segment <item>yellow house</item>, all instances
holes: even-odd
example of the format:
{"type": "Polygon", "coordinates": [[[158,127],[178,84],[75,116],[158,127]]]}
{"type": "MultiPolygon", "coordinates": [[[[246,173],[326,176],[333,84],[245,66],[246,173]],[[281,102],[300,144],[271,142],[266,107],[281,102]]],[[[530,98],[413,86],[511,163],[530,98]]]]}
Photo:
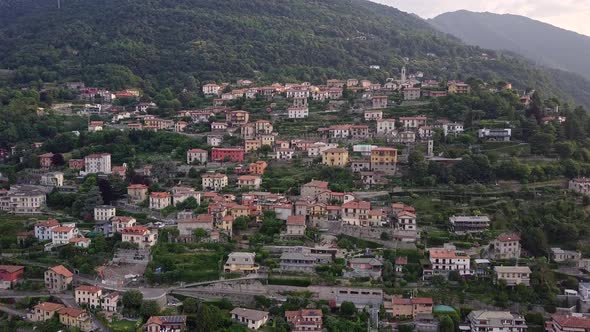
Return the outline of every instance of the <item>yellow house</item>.
{"type": "Polygon", "coordinates": [[[90,317],[86,311],[73,308],[63,308],[58,311],[60,323],[68,327],[73,327],[78,328],[83,331],[92,331],[93,325],[90,317]]]}
{"type": "Polygon", "coordinates": [[[383,147],[379,147],[377,148],[373,148],[371,152],[371,164],[393,164],[397,163],[397,149],[393,148],[383,147]]]}
{"type": "Polygon", "coordinates": [[[262,141],[254,139],[256,140],[246,140],[245,143],[245,152],[247,153],[253,151],[255,151],[261,148],[261,142],[262,141]]]}
{"type": "Polygon", "coordinates": [[[331,148],[323,151],[322,156],[322,164],[333,167],[345,167],[348,163],[349,159],[348,150],[341,148],[331,148]]]}

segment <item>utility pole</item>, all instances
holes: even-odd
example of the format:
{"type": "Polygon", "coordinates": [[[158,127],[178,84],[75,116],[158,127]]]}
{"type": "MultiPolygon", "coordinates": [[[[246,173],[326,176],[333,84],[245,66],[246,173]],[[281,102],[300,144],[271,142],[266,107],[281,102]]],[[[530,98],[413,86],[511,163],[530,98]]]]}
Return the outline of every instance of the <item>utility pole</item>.
{"type": "Polygon", "coordinates": [[[57,8],[60,9],[61,9],[61,0],[57,0],[57,8]]]}

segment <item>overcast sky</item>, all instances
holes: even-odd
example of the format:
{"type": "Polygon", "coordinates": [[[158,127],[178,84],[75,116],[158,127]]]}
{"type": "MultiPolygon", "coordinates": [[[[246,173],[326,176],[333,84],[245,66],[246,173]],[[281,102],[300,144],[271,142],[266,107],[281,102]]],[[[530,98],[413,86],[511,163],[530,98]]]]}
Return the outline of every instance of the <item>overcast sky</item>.
{"type": "Polygon", "coordinates": [[[373,1],[389,5],[397,8],[403,11],[414,13],[424,18],[431,18],[445,12],[463,9],[480,12],[485,11],[502,14],[507,13],[526,16],[530,18],[545,22],[556,26],[590,36],[590,0],[373,0],[373,1]]]}

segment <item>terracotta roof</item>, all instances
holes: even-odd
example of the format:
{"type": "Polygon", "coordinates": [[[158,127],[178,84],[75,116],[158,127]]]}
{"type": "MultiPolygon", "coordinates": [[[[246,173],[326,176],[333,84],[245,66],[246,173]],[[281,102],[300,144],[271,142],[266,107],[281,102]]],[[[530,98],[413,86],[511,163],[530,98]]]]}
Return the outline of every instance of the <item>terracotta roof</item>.
{"type": "Polygon", "coordinates": [[[14,273],[24,269],[24,266],[10,265],[0,265],[0,271],[5,271],[8,273],[14,273]]]}
{"type": "Polygon", "coordinates": [[[408,211],[402,211],[398,213],[397,212],[397,216],[398,218],[402,217],[405,217],[416,218],[416,215],[408,211]]]}
{"type": "Polygon", "coordinates": [[[520,236],[516,234],[511,234],[505,233],[498,236],[497,240],[502,242],[515,241],[520,241],[520,236]]]}
{"type": "Polygon", "coordinates": [[[342,208],[355,209],[363,209],[368,210],[372,207],[371,206],[370,202],[362,201],[352,201],[342,205],[342,208]]]}
{"type": "Polygon", "coordinates": [[[166,198],[171,197],[171,194],[167,192],[152,192],[150,195],[150,197],[157,198],[166,198]]]}
{"type": "Polygon", "coordinates": [[[456,252],[454,250],[444,249],[430,249],[429,252],[430,258],[440,258],[442,259],[457,258],[456,252]]]}
{"type": "Polygon", "coordinates": [[[92,293],[97,293],[101,291],[102,289],[98,287],[95,286],[83,285],[76,288],[75,291],[82,291],[92,293]]]}
{"type": "Polygon", "coordinates": [[[53,232],[62,233],[66,233],[71,231],[75,228],[73,227],[63,226],[61,227],[56,227],[51,230],[53,232]]]}
{"type": "Polygon", "coordinates": [[[50,312],[56,311],[61,309],[64,308],[64,305],[56,303],[48,302],[43,302],[34,306],[34,309],[39,310],[50,312]]]}
{"type": "Polygon", "coordinates": [[[329,184],[329,182],[321,181],[312,180],[312,181],[308,183],[303,185],[304,186],[310,186],[323,188],[327,189],[329,184]]]}
{"type": "Polygon", "coordinates": [[[63,308],[58,311],[59,315],[66,315],[72,317],[78,317],[86,313],[86,311],[84,310],[67,307],[65,308],[63,308]]]}
{"type": "Polygon", "coordinates": [[[196,222],[201,223],[213,223],[214,219],[213,215],[207,214],[201,214],[196,217],[196,222]]]}
{"type": "Polygon", "coordinates": [[[127,186],[127,189],[147,189],[148,187],[144,184],[131,184],[127,186]]]}
{"type": "Polygon", "coordinates": [[[187,151],[190,153],[207,153],[207,151],[202,149],[191,149],[187,151]]]}
{"type": "Polygon", "coordinates": [[[288,216],[288,218],[286,224],[295,226],[298,225],[300,226],[305,225],[305,216],[301,215],[290,215],[292,216],[288,216]]]}
{"type": "Polygon", "coordinates": [[[130,227],[127,227],[120,231],[123,234],[138,235],[142,235],[148,232],[149,232],[148,228],[141,226],[134,226],[130,227]]]}
{"type": "Polygon", "coordinates": [[[553,321],[558,324],[562,327],[571,328],[586,329],[590,329],[590,318],[559,315],[553,315],[552,318],[553,321]]]}
{"type": "Polygon", "coordinates": [[[132,220],[135,220],[135,218],[127,216],[114,216],[116,217],[112,217],[111,220],[113,222],[119,223],[120,222],[127,223],[132,220]]]}
{"type": "Polygon", "coordinates": [[[59,275],[61,275],[67,278],[72,277],[73,277],[73,273],[66,268],[62,265],[58,265],[58,266],[51,267],[50,270],[59,275]]]}

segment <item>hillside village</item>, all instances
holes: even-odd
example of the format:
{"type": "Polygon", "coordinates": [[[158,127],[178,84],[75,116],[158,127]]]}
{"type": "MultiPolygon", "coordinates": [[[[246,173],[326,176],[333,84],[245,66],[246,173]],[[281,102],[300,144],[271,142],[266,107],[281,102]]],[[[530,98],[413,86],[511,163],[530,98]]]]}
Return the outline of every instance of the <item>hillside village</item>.
{"type": "Polygon", "coordinates": [[[516,91],[509,82],[445,81],[427,78],[419,71],[409,73],[403,66],[398,77],[375,83],[362,78],[330,79],[319,85],[304,82],[259,84],[242,78],[230,83],[206,82],[201,86],[200,107],[167,111],[136,88],[114,91],[70,81],[57,88],[72,97],[35,110],[35,118],[44,119],[58,115],[84,126],[76,130],[64,130],[47,141],[15,142],[0,149],[3,164],[0,200],[2,312],[14,317],[9,328],[55,331],[65,328],[84,331],[366,331],[585,331],[590,329],[590,252],[587,245],[590,180],[583,162],[590,160],[587,148],[568,143],[586,130],[571,124],[582,116],[553,99],[543,101],[536,91],[516,91]]]}

